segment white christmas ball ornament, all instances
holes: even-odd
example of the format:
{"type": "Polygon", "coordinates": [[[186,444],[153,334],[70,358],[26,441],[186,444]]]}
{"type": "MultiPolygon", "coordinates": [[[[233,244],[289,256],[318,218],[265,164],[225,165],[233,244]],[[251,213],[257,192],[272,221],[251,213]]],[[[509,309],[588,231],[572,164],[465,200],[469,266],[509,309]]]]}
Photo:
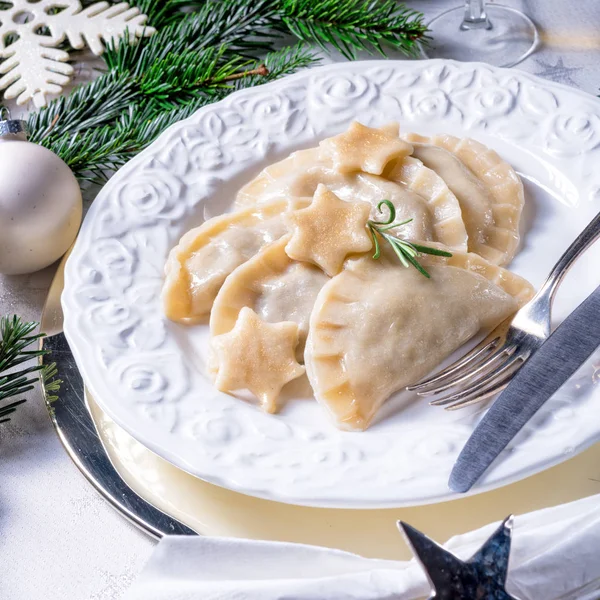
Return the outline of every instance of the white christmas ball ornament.
{"type": "Polygon", "coordinates": [[[9,275],[29,273],[39,270],[53,263],[63,255],[75,240],[82,219],[82,198],[78,183],[69,167],[56,155],[47,149],[27,141],[24,121],[4,120],[0,122],[0,273],[9,275]]]}

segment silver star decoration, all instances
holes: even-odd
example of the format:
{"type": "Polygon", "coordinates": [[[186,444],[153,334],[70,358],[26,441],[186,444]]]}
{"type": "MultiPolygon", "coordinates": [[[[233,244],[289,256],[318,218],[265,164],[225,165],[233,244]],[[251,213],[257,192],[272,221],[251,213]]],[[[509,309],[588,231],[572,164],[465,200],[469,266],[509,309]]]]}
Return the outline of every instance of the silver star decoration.
{"type": "Polygon", "coordinates": [[[562,57],[559,57],[555,65],[553,65],[540,59],[536,59],[536,61],[542,68],[542,70],[535,73],[535,75],[539,76],[559,82],[569,84],[578,88],[578,83],[573,79],[571,75],[581,70],[581,67],[568,67],[564,65],[562,57]]]}
{"type": "Polygon", "coordinates": [[[505,591],[511,542],[513,519],[512,515],[505,520],[469,561],[463,561],[411,526],[401,521],[397,525],[422,566],[433,589],[429,600],[519,600],[505,591]]]}

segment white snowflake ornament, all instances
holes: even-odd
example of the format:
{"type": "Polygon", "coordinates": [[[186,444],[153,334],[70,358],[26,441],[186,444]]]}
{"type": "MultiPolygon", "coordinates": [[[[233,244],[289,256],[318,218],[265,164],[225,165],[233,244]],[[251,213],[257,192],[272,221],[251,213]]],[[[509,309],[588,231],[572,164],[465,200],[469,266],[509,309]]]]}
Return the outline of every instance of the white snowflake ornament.
{"type": "Polygon", "coordinates": [[[81,49],[87,44],[94,54],[99,55],[104,51],[103,41],[117,43],[127,33],[131,41],[139,37],[152,35],[155,30],[144,25],[148,17],[135,8],[130,8],[126,1],[112,6],[107,2],[98,2],[82,10],[79,0],[8,0],[13,5],[0,11],[0,66],[0,90],[5,89],[5,99],[17,98],[17,104],[22,105],[32,99],[37,108],[46,105],[46,95],[61,93],[62,87],[68,83],[73,72],[73,67],[65,62],[70,58],[68,53],[56,47],[67,38],[72,48],[81,49]]]}

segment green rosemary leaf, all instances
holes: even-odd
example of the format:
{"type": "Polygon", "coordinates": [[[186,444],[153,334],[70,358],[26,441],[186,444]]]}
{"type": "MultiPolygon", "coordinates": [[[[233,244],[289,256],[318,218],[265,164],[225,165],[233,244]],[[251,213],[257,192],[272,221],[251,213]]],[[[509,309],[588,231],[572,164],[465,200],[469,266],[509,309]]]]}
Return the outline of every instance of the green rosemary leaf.
{"type": "Polygon", "coordinates": [[[390,245],[404,267],[408,268],[409,264],[407,260],[408,256],[403,252],[402,247],[394,243],[390,244],[390,245]]]}
{"type": "Polygon", "coordinates": [[[406,255],[406,259],[423,275],[429,279],[432,277],[430,275],[422,266],[414,257],[407,254],[406,255]]]}
{"type": "Polygon", "coordinates": [[[373,225],[377,226],[377,230],[381,232],[401,226],[410,223],[414,219],[410,218],[405,220],[397,223],[392,222],[396,219],[396,211],[395,207],[391,201],[387,199],[383,199],[385,200],[380,201],[377,208],[380,213],[383,213],[382,207],[385,205],[389,212],[389,218],[385,221],[370,221],[373,225]]]}
{"type": "Polygon", "coordinates": [[[398,223],[393,223],[396,214],[393,204],[388,200],[382,200],[378,205],[379,212],[383,212],[381,207],[386,206],[390,213],[388,220],[379,222],[370,220],[366,223],[370,231],[375,247],[374,259],[379,259],[381,255],[381,249],[377,236],[381,236],[391,247],[403,266],[408,267],[412,265],[422,274],[430,279],[430,274],[422,266],[416,258],[421,254],[428,254],[447,257],[453,256],[449,252],[416,244],[386,232],[391,229],[396,228],[411,222],[412,218],[398,223]]]}
{"type": "Polygon", "coordinates": [[[384,199],[377,205],[378,212],[383,213],[382,206],[386,206],[389,211],[389,217],[387,221],[369,221],[377,226],[382,225],[389,225],[395,220],[396,212],[395,208],[391,201],[384,199]]]}
{"type": "Polygon", "coordinates": [[[403,252],[413,257],[418,256],[418,252],[411,243],[401,239],[394,237],[393,239],[396,244],[402,247],[403,252]]]}
{"type": "Polygon", "coordinates": [[[452,253],[434,248],[423,246],[413,243],[411,243],[413,247],[419,252],[423,254],[427,254],[432,255],[446,257],[452,257],[452,253]]]}
{"type": "Polygon", "coordinates": [[[376,230],[371,224],[372,223],[368,223],[368,225],[373,241],[374,246],[375,248],[375,252],[373,255],[373,259],[379,259],[381,255],[381,250],[376,230]]]}

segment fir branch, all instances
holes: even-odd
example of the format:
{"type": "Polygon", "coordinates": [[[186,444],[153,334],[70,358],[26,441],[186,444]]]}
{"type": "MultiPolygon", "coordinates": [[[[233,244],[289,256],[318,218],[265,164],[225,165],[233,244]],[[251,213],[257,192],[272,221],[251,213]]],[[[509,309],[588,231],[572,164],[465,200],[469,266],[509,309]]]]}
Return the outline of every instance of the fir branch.
{"type": "MultiPolygon", "coordinates": [[[[137,5],[141,11],[149,15],[149,23],[160,29],[166,24],[173,26],[186,14],[185,9],[197,9],[195,22],[190,22],[190,26],[184,37],[187,44],[199,44],[205,47],[226,43],[236,46],[241,53],[254,52],[258,50],[272,50],[272,42],[278,33],[290,33],[303,41],[315,43],[327,52],[331,45],[348,58],[356,58],[356,50],[375,51],[385,56],[384,45],[412,56],[417,52],[416,41],[428,42],[422,14],[392,0],[211,0],[200,1],[172,0],[138,0],[137,5]]],[[[159,33],[153,44],[156,50],[163,48],[173,38],[168,27],[159,33]]]]}
{"type": "Polygon", "coordinates": [[[157,61],[144,73],[139,78],[138,83],[140,93],[156,102],[162,107],[170,108],[174,104],[186,104],[203,94],[214,95],[222,87],[227,85],[227,81],[238,76],[243,77],[244,73],[239,71],[250,63],[235,55],[229,57],[225,46],[219,49],[209,48],[198,51],[191,51],[187,50],[178,55],[169,55],[165,59],[157,61]]]}
{"type": "MultiPolygon", "coordinates": [[[[50,148],[58,138],[115,123],[131,106],[143,98],[148,101],[154,99],[158,101],[156,109],[166,105],[166,100],[173,96],[173,100],[184,104],[201,93],[210,93],[211,88],[221,86],[224,79],[246,64],[240,57],[227,52],[227,47],[217,50],[210,48],[199,52],[185,51],[181,55],[172,54],[152,65],[138,77],[132,76],[128,71],[112,70],[90,83],[79,86],[68,96],[62,96],[52,101],[45,107],[30,115],[28,125],[31,132],[30,140],[50,148]]],[[[65,147],[61,141],[60,147],[65,147]]]]}
{"type": "MultiPolygon", "coordinates": [[[[38,377],[31,377],[35,373],[41,374],[42,380],[47,392],[53,392],[58,390],[61,382],[55,378],[56,374],[56,367],[54,363],[45,365],[37,364],[18,369],[17,367],[28,361],[44,356],[48,352],[38,349],[30,351],[31,346],[45,336],[41,333],[32,334],[39,324],[32,322],[23,322],[18,316],[8,317],[4,316],[0,320],[0,403],[25,393],[33,388],[38,377]]],[[[21,399],[0,406],[0,423],[8,421],[10,416],[25,400],[21,399]]],[[[49,396],[48,401],[52,400],[55,396],[49,396]]]]}
{"type": "Polygon", "coordinates": [[[135,0],[132,4],[148,17],[148,21],[154,28],[159,29],[176,21],[186,17],[186,10],[198,10],[203,3],[202,0],[191,1],[189,0],[135,0]]]}
{"type": "Polygon", "coordinates": [[[156,35],[131,43],[125,42],[108,48],[104,56],[109,71],[93,82],[76,88],[70,95],[50,102],[48,106],[30,116],[31,141],[42,144],[63,158],[79,178],[100,183],[106,180],[106,172],[115,170],[154,140],[164,128],[210,102],[218,101],[232,91],[264,83],[314,63],[316,58],[304,47],[298,46],[278,52],[271,51],[276,37],[291,31],[302,39],[335,46],[351,56],[355,49],[372,47],[380,50],[383,42],[410,51],[414,39],[424,31],[418,14],[398,8],[393,0],[385,0],[379,4],[365,0],[185,0],[138,0],[137,6],[151,17],[149,23],[160,28],[156,35]],[[264,63],[248,64],[248,56],[269,52],[264,63]],[[190,8],[198,8],[197,12],[185,13],[190,8]]]}
{"type": "Polygon", "coordinates": [[[70,167],[78,179],[101,184],[107,179],[107,172],[116,170],[149,145],[168,127],[174,123],[190,116],[201,107],[221,99],[233,91],[266,83],[318,62],[317,58],[302,43],[295,46],[267,54],[264,61],[251,64],[233,80],[223,71],[213,71],[221,78],[211,81],[204,81],[205,88],[197,94],[190,94],[187,103],[153,99],[141,94],[136,97],[136,102],[129,105],[126,111],[115,122],[79,131],[75,136],[66,131],[57,136],[52,134],[42,140],[42,144],[61,157],[70,167]],[[214,87],[206,89],[207,83],[214,87]]]}
{"type": "MultiPolygon", "coordinates": [[[[148,23],[152,24],[156,29],[160,29],[168,25],[171,25],[188,16],[190,12],[196,12],[202,9],[206,3],[206,0],[137,0],[131,3],[137,7],[141,13],[148,15],[148,23]]],[[[116,2],[121,0],[112,0],[116,2]]]]}
{"type": "Polygon", "coordinates": [[[109,69],[121,72],[129,71],[134,76],[139,76],[148,70],[152,65],[164,60],[170,55],[181,53],[183,48],[188,52],[212,47],[229,46],[232,52],[246,56],[273,50],[273,42],[280,34],[271,27],[276,15],[274,0],[208,0],[202,4],[200,10],[161,29],[151,37],[134,44],[123,43],[109,47],[103,56],[109,69]]]}
{"type": "Polygon", "coordinates": [[[108,72],[90,83],[76,87],[69,96],[62,96],[52,101],[45,107],[29,115],[28,126],[31,133],[30,140],[35,143],[43,143],[49,136],[58,137],[67,133],[72,134],[111,122],[118,118],[129,105],[135,97],[134,83],[127,73],[108,72]]]}
{"type": "Polygon", "coordinates": [[[347,58],[355,59],[357,50],[364,50],[371,53],[375,51],[385,56],[383,45],[387,45],[410,56],[416,55],[417,49],[416,40],[427,42],[426,29],[421,13],[409,9],[393,0],[281,0],[281,20],[294,35],[301,40],[317,43],[324,51],[330,44],[347,58]]]}
{"type": "Polygon", "coordinates": [[[237,81],[235,85],[235,89],[243,89],[270,82],[308,67],[317,65],[321,59],[317,57],[313,51],[305,44],[298,43],[292,46],[284,48],[278,51],[270,52],[263,61],[256,62],[253,68],[254,70],[264,64],[268,72],[266,75],[253,75],[237,81]]]}
{"type": "Polygon", "coordinates": [[[89,181],[102,184],[107,178],[105,171],[118,170],[130,157],[127,151],[127,142],[128,136],[116,135],[115,125],[103,125],[73,134],[68,132],[56,137],[44,139],[42,144],[60,157],[71,169],[76,177],[81,181],[89,181]]]}

